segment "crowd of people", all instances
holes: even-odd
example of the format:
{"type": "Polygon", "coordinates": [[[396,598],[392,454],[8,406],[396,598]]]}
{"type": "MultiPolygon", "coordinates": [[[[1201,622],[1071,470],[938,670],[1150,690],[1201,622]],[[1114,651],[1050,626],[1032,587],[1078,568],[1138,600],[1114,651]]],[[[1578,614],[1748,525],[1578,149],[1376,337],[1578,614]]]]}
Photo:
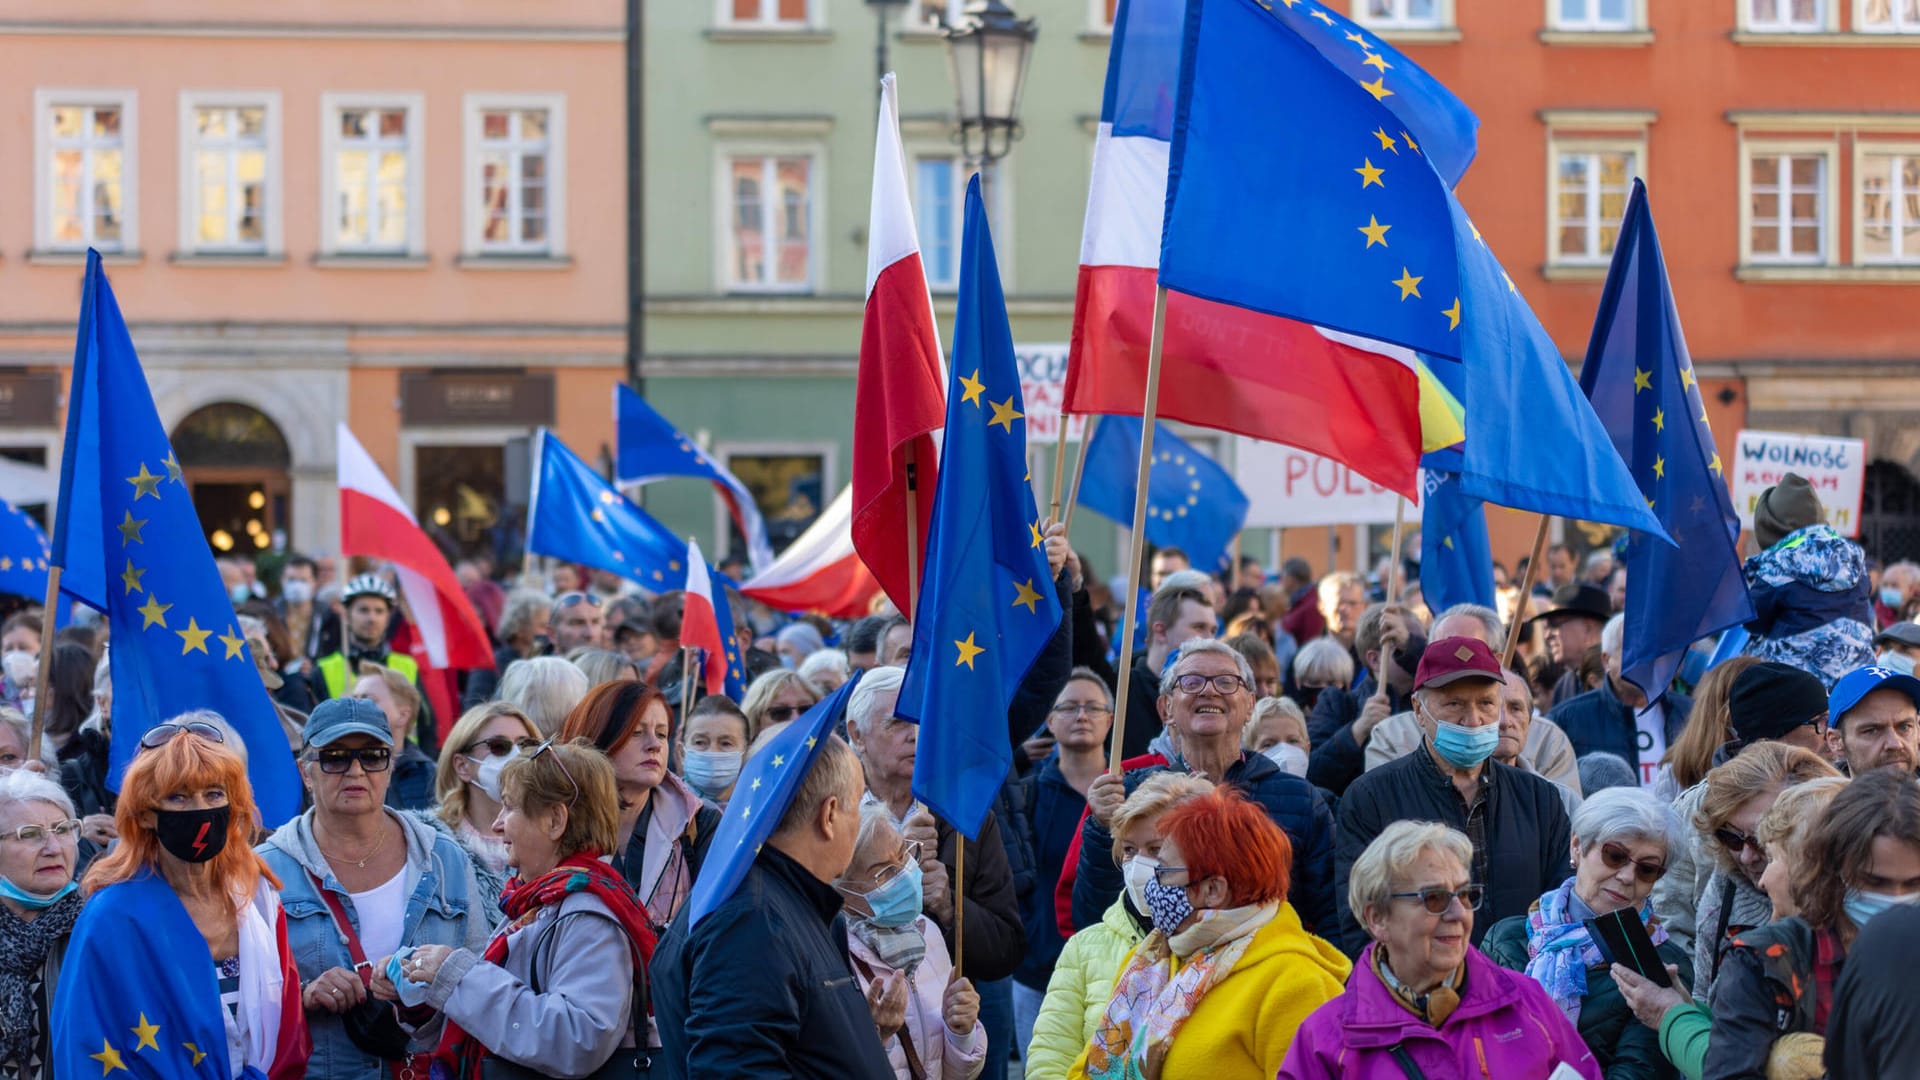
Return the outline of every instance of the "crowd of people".
{"type": "Polygon", "coordinates": [[[1531,592],[1500,567],[1498,604],[1428,611],[1411,571],[1315,576],[1302,559],[1208,574],[1172,548],[1151,557],[1126,704],[1116,702],[1120,582],[1098,582],[1056,525],[1043,538],[1067,616],[1003,718],[1014,767],[974,839],[915,798],[917,726],[894,715],[914,635],[890,605],[853,622],[778,615],[735,596],[742,699],[689,692],[700,669],[679,643],[683,598],[566,565],[528,572],[470,559],[457,572],[494,635],[496,668],[450,675],[394,646],[407,614],[384,568],[296,556],[271,569],[221,562],[261,680],[279,708],[287,747],[248,747],[218,714],[139,718],[139,751],[112,778],[110,644],[97,620],[50,632],[30,609],[0,628],[0,1076],[179,1075],[295,1077],[894,1077],[902,1080],[1343,1077],[1809,1078],[1920,1075],[1914,996],[1900,992],[1920,938],[1920,624],[1920,566],[1874,567],[1789,483],[1763,499],[1748,571],[1759,613],[1742,656],[1683,666],[1678,684],[1652,695],[1623,678],[1625,570],[1607,553],[1553,546],[1531,592]],[[749,762],[772,737],[856,676],[845,710],[733,893],[692,924],[695,885],[730,858],[713,840],[749,762]],[[247,755],[288,752],[298,760],[303,812],[264,830],[247,783],[247,755]],[[35,704],[46,714],[43,745],[28,745],[35,704]]]}

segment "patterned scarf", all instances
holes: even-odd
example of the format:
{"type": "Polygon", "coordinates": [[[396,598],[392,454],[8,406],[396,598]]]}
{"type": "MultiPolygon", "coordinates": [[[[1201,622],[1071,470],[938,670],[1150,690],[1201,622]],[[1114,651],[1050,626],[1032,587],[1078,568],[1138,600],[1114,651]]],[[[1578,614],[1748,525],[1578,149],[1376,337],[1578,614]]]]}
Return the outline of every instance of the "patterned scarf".
{"type": "Polygon", "coordinates": [[[1466,966],[1464,962],[1433,989],[1423,994],[1416,992],[1400,980],[1392,971],[1384,944],[1373,945],[1372,964],[1374,972],[1395,999],[1411,1013],[1436,1029],[1459,1007],[1466,966]]]}
{"type": "MultiPolygon", "coordinates": [[[[566,858],[552,870],[529,882],[518,877],[508,880],[502,892],[501,907],[507,921],[493,934],[482,959],[499,967],[508,957],[508,937],[533,922],[544,908],[561,903],[569,893],[588,892],[602,901],[611,911],[628,938],[636,988],[645,980],[656,942],[647,918],[624,879],[592,852],[582,851],[566,858]]],[[[490,1051],[449,1018],[435,1053],[435,1074],[474,1080],[480,1075],[481,1061],[490,1051]]]]}
{"type": "Polygon", "coordinates": [[[1200,922],[1171,938],[1156,928],[1131,955],[1116,981],[1113,994],[1087,1051],[1088,1080],[1157,1080],[1172,1040],[1210,988],[1226,978],[1257,932],[1277,915],[1277,902],[1260,905],[1202,912],[1200,922]]]}
{"type": "Polygon", "coordinates": [[[56,942],[70,935],[84,902],[78,890],[45,909],[31,922],[23,921],[6,908],[0,906],[0,1062],[25,1066],[40,1031],[40,1017],[36,1016],[32,988],[56,942]]]}
{"type": "MultiPolygon", "coordinates": [[[[1588,987],[1588,969],[1603,966],[1606,962],[1584,921],[1594,913],[1573,894],[1575,879],[1571,878],[1540,898],[1529,913],[1527,923],[1529,961],[1524,971],[1542,986],[1571,1021],[1577,1024],[1588,987]]],[[[1653,915],[1650,897],[1638,912],[1655,947],[1667,940],[1666,930],[1653,915]]]]}

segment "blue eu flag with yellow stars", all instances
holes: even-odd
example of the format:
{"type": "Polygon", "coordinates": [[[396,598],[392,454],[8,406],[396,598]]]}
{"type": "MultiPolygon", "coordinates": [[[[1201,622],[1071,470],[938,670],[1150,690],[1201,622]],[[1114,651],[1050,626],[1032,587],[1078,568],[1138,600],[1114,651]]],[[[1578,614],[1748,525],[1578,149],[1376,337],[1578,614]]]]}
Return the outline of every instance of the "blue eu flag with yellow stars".
{"type": "Polygon", "coordinates": [[[596,568],[635,581],[654,593],[680,588],[685,580],[686,543],[617,490],[546,429],[536,434],[532,488],[528,513],[527,549],[531,552],[596,568]]]}
{"type": "Polygon", "coordinates": [[[917,601],[911,657],[895,711],[897,716],[920,724],[912,794],[970,839],[975,839],[1012,764],[1005,719],[1013,693],[1063,617],[1045,554],[1038,516],[1026,476],[1026,432],[1020,378],[977,174],[968,183],[943,447],[927,547],[926,572],[917,601]]]}
{"type": "Polygon", "coordinates": [[[1505,506],[1660,531],[1555,346],[1451,193],[1449,173],[1428,158],[1436,136],[1403,124],[1393,104],[1420,84],[1406,68],[1389,65],[1360,79],[1326,57],[1276,10],[1285,0],[1188,0],[1180,83],[1176,103],[1158,281],[1168,289],[1401,346],[1462,366],[1466,434],[1459,473],[1463,493],[1505,506]]]}
{"type": "MultiPolygon", "coordinates": [[[[1227,471],[1172,432],[1166,425],[1156,423],[1146,511],[1146,538],[1157,547],[1176,547],[1186,552],[1195,568],[1218,570],[1227,568],[1229,546],[1245,521],[1250,503],[1227,471]]],[[[1136,492],[1142,423],[1139,417],[1108,416],[1101,418],[1088,446],[1079,495],[1079,505],[1119,522],[1131,524],[1136,492]]]]}
{"type": "Polygon", "coordinates": [[[18,508],[0,500],[0,593],[30,598],[37,603],[45,599],[47,572],[51,556],[50,542],[36,521],[18,508]]]}
{"type": "Polygon", "coordinates": [[[275,708],[266,692],[216,568],[189,490],[157,414],[147,381],[96,252],[88,254],[69,402],[51,561],[62,568],[61,592],[108,615],[114,716],[109,784],[115,790],[145,731],[158,723],[195,709],[209,709],[223,716],[247,744],[249,776],[264,825],[275,828],[298,812],[302,787],[275,708]]]}
{"type": "Polygon", "coordinates": [[[1463,602],[1493,607],[1496,601],[1489,536],[1482,501],[1466,495],[1460,491],[1458,472],[1437,469],[1431,453],[1422,460],[1422,548],[1419,580],[1424,601],[1435,614],[1463,602]]]}
{"type": "Polygon", "coordinates": [[[1755,618],[1737,550],[1739,527],[1671,291],[1644,184],[1636,178],[1619,234],[1580,380],[1619,455],[1628,461],[1647,505],[1665,527],[1670,543],[1634,531],[1626,544],[1627,591],[1621,674],[1655,701],[1666,691],[1690,643],[1755,618]]]}

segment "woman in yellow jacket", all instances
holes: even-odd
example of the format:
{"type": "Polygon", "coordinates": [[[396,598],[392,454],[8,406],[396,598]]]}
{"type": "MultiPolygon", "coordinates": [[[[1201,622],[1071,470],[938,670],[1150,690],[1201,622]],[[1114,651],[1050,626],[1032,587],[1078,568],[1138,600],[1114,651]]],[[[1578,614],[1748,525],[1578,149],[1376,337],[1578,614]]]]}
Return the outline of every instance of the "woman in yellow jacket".
{"type": "Polygon", "coordinates": [[[1201,777],[1167,771],[1148,777],[1124,802],[1113,818],[1114,856],[1123,869],[1128,886],[1098,923],[1072,935],[1056,962],[1025,1055],[1025,1080],[1063,1080],[1095,1035],[1122,964],[1151,928],[1143,888],[1161,853],[1160,818],[1175,805],[1213,790],[1213,783],[1201,777]]]}
{"type": "Polygon", "coordinates": [[[1307,932],[1285,898],[1292,859],[1287,837],[1260,808],[1224,786],[1172,809],[1161,819],[1162,849],[1142,889],[1154,929],[1124,963],[1094,1036],[1069,1073],[1076,1080],[1265,1080],[1277,1074],[1297,1029],[1318,1007],[1342,993],[1351,965],[1338,950],[1307,932]]]}

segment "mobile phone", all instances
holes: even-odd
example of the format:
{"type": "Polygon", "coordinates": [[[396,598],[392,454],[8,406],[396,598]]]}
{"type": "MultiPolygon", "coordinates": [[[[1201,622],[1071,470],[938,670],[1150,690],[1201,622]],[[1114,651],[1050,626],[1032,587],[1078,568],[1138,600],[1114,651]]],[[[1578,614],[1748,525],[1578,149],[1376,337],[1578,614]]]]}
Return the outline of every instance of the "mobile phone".
{"type": "Polygon", "coordinates": [[[1630,909],[1623,909],[1586,921],[1594,942],[1608,963],[1619,963],[1663,987],[1672,987],[1672,982],[1637,911],[1630,909]]]}

